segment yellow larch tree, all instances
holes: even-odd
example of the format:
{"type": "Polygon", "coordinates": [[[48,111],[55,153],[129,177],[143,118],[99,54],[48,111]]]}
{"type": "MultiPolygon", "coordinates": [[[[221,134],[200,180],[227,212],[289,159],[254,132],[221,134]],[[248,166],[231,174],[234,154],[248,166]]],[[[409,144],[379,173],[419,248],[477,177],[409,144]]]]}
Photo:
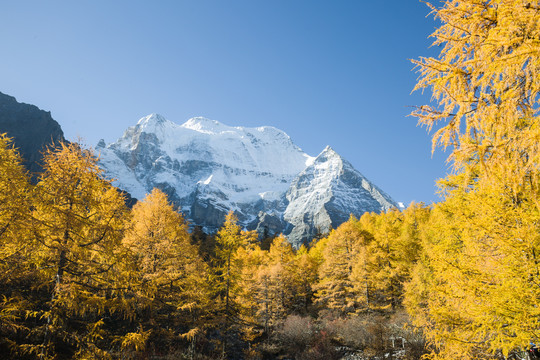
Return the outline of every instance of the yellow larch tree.
{"type": "Polygon", "coordinates": [[[105,350],[109,345],[104,339],[105,321],[113,299],[119,291],[116,267],[120,259],[116,256],[120,243],[125,211],[124,199],[110,181],[105,179],[92,152],[75,143],[68,143],[44,153],[44,169],[35,188],[33,196],[33,234],[38,245],[32,256],[47,282],[43,286],[48,289],[49,299],[43,309],[28,315],[43,320],[42,332],[34,334],[42,343],[29,347],[43,358],[55,357],[59,353],[71,353],[75,357],[97,357],[106,356],[105,350]]]}
{"type": "Polygon", "coordinates": [[[223,299],[223,311],[228,322],[238,315],[239,307],[236,301],[239,288],[239,281],[241,277],[242,269],[242,257],[237,255],[238,250],[247,248],[254,245],[257,240],[257,234],[253,231],[244,231],[238,224],[238,219],[232,210],[226,215],[225,222],[216,235],[216,253],[217,263],[214,267],[214,274],[213,281],[214,289],[219,297],[223,299]]]}
{"type": "Polygon", "coordinates": [[[280,235],[274,238],[268,251],[261,250],[259,246],[253,246],[239,249],[236,254],[236,259],[242,259],[242,273],[239,280],[240,290],[238,301],[242,308],[243,319],[257,328],[268,334],[290,314],[296,312],[305,314],[307,305],[311,300],[311,286],[315,281],[316,270],[312,262],[308,258],[307,250],[303,248],[301,257],[296,255],[292,246],[284,236],[280,235]]]}
{"type": "Polygon", "coordinates": [[[270,316],[271,322],[271,327],[279,321],[283,320],[292,308],[294,295],[296,290],[294,286],[294,273],[296,269],[294,267],[294,261],[295,255],[292,247],[288,240],[282,234],[274,239],[270,247],[269,252],[268,272],[271,282],[271,298],[273,301],[272,311],[270,316]]]}
{"type": "Polygon", "coordinates": [[[353,276],[353,270],[358,260],[358,257],[364,244],[364,234],[360,228],[358,220],[352,216],[349,220],[341,225],[330,233],[322,251],[322,262],[319,268],[319,282],[314,286],[316,301],[321,307],[335,312],[339,315],[345,315],[356,311],[360,305],[360,295],[357,290],[353,276]]]}
{"type": "Polygon", "coordinates": [[[296,252],[291,267],[293,270],[291,274],[292,278],[292,283],[293,295],[291,312],[297,314],[304,315],[308,314],[310,305],[313,303],[313,299],[314,291],[313,287],[318,281],[318,263],[307,248],[303,244],[296,252]]]}
{"type": "Polygon", "coordinates": [[[422,58],[416,61],[421,73],[416,89],[431,89],[435,105],[419,107],[414,113],[421,123],[436,129],[432,146],[450,147],[455,173],[440,183],[446,200],[434,209],[423,239],[423,251],[406,293],[406,302],[415,323],[423,326],[427,338],[436,347],[433,356],[440,358],[470,358],[505,357],[538,338],[538,322],[536,257],[539,252],[538,227],[539,200],[540,127],[538,122],[540,78],[540,7],[537,2],[518,0],[448,0],[437,7],[430,5],[441,24],[432,36],[441,50],[438,58],[422,58]]]}
{"type": "Polygon", "coordinates": [[[431,208],[422,203],[416,203],[412,202],[402,213],[400,227],[400,233],[395,245],[396,257],[395,265],[397,269],[397,273],[400,274],[400,280],[401,285],[409,280],[410,276],[410,271],[417,262],[421,254],[422,249],[421,238],[422,232],[430,218],[431,212],[431,208]]]}
{"type": "MultiPolygon", "coordinates": [[[[537,342],[540,292],[537,285],[540,276],[537,257],[539,240],[537,225],[540,214],[532,207],[527,206],[516,208],[510,198],[503,196],[503,188],[496,189],[487,187],[466,191],[457,185],[444,202],[435,207],[422,236],[422,252],[419,263],[414,267],[412,280],[406,286],[405,303],[416,325],[423,328],[427,339],[437,346],[437,357],[449,359],[458,356],[469,358],[483,358],[500,354],[506,356],[519,351],[531,341],[537,342]]],[[[462,174],[454,180],[459,183],[463,181],[462,174]]]]}
{"type": "Polygon", "coordinates": [[[281,235],[273,239],[269,249],[266,263],[259,270],[258,276],[259,282],[259,287],[258,291],[262,300],[258,313],[260,318],[264,324],[265,331],[268,332],[274,328],[276,324],[285,318],[287,314],[291,311],[294,294],[293,281],[293,274],[295,270],[293,267],[294,253],[292,246],[284,236],[281,235]]]}
{"type": "Polygon", "coordinates": [[[396,209],[392,209],[385,213],[380,214],[376,217],[375,228],[372,234],[375,240],[370,243],[368,250],[368,263],[370,263],[371,274],[372,283],[377,305],[380,309],[388,308],[395,311],[399,303],[399,298],[401,294],[401,283],[402,279],[398,270],[397,264],[401,254],[398,253],[397,246],[401,230],[402,220],[402,214],[396,209]]]}
{"type": "MultiPolygon", "coordinates": [[[[2,170],[0,173],[0,236],[2,248],[2,257],[3,261],[15,254],[19,254],[21,250],[13,240],[22,237],[21,233],[25,227],[29,226],[30,194],[30,187],[28,175],[22,164],[22,160],[18,152],[13,146],[11,139],[5,134],[0,134],[0,166],[2,170]]],[[[21,246],[26,245],[22,241],[21,246]]]]}
{"type": "Polygon", "coordinates": [[[269,277],[265,270],[268,262],[268,251],[264,251],[258,246],[251,244],[251,245],[239,247],[235,253],[232,263],[239,273],[236,279],[236,297],[235,301],[238,319],[243,323],[242,331],[246,340],[251,341],[259,335],[264,327],[264,323],[269,319],[265,312],[269,307],[268,290],[270,283],[269,277]]]}
{"type": "MultiPolygon", "coordinates": [[[[133,299],[132,326],[135,334],[146,334],[146,341],[151,342],[157,339],[163,344],[167,338],[171,341],[192,335],[199,331],[196,323],[193,319],[200,317],[207,304],[209,296],[206,285],[208,271],[195,246],[191,244],[187,225],[182,216],[168,201],[166,194],[158,189],[154,189],[145,198],[135,204],[128,219],[122,243],[127,259],[126,277],[129,284],[128,297],[133,299]]],[[[128,347],[130,341],[124,341],[123,346],[128,347]]],[[[144,350],[144,344],[139,344],[139,349],[144,350]]],[[[131,348],[135,348],[138,343],[136,341],[131,348]]],[[[133,335],[132,339],[136,340],[140,338],[133,335]]]]}
{"type": "Polygon", "coordinates": [[[0,357],[15,357],[21,355],[17,340],[30,331],[29,324],[25,324],[25,312],[35,306],[36,297],[37,273],[36,266],[28,259],[35,247],[30,229],[30,187],[28,175],[22,164],[22,160],[19,154],[13,146],[11,139],[4,134],[0,134],[0,294],[0,357]]]}
{"type": "Polygon", "coordinates": [[[538,171],[540,130],[536,120],[539,108],[540,71],[540,24],[539,3],[522,0],[493,0],[487,1],[465,0],[444,1],[440,8],[430,5],[435,15],[443,24],[431,35],[441,50],[438,58],[421,58],[413,62],[420,68],[421,76],[415,88],[417,90],[430,89],[436,106],[423,105],[412,114],[418,117],[421,124],[438,128],[433,137],[433,146],[451,147],[451,159],[457,169],[474,166],[497,182],[511,183],[514,196],[518,196],[520,188],[532,182],[537,188],[537,179],[533,175],[538,171]]]}

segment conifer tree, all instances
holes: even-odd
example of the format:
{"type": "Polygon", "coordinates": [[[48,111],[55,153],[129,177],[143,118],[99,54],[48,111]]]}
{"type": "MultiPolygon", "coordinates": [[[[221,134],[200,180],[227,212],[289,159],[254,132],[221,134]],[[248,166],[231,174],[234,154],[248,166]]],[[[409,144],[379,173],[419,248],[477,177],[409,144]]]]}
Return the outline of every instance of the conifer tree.
{"type": "Polygon", "coordinates": [[[261,333],[261,329],[267,330],[269,318],[268,311],[270,307],[269,295],[270,279],[266,270],[268,262],[268,251],[261,250],[259,246],[252,246],[242,247],[238,248],[234,256],[233,264],[239,273],[237,280],[236,300],[235,301],[238,317],[242,325],[243,338],[249,341],[254,339],[261,333]]]}
{"type": "MultiPolygon", "coordinates": [[[[133,305],[133,333],[139,335],[150,329],[153,333],[149,333],[145,340],[163,343],[167,337],[172,341],[175,337],[179,339],[199,331],[198,325],[191,319],[201,316],[208,300],[208,294],[206,290],[206,266],[198,254],[197,249],[190,241],[186,223],[183,218],[168,201],[166,195],[158,189],[154,190],[134,206],[127,224],[122,244],[126,252],[128,268],[126,276],[129,280],[129,289],[127,293],[135,296],[133,305]]],[[[141,350],[144,344],[134,343],[132,347],[137,344],[141,350]]],[[[128,341],[124,341],[124,346],[128,347],[128,341]]],[[[135,334],[131,339],[138,340],[135,334]]]]}
{"type": "MultiPolygon", "coordinates": [[[[237,249],[236,259],[242,259],[242,272],[238,282],[240,291],[238,299],[242,309],[243,320],[252,325],[251,332],[255,333],[257,329],[261,329],[268,334],[289,314],[293,312],[300,305],[300,310],[304,310],[306,306],[305,302],[310,301],[304,297],[312,295],[304,293],[310,290],[302,289],[306,281],[314,280],[312,275],[310,278],[306,268],[297,268],[296,256],[291,245],[284,236],[280,235],[274,239],[268,251],[265,251],[256,246],[237,249]],[[300,296],[305,296],[301,299],[296,298],[300,296]],[[299,278],[307,275],[307,278],[299,278]]],[[[308,254],[304,249],[304,254],[308,254]]]]}
{"type": "Polygon", "coordinates": [[[242,248],[244,249],[254,244],[257,239],[257,234],[254,232],[243,231],[237,223],[238,219],[231,210],[226,216],[224,225],[221,227],[216,236],[216,253],[217,263],[214,269],[215,274],[214,279],[214,288],[224,301],[223,308],[224,313],[228,322],[237,315],[239,309],[236,301],[236,297],[238,293],[239,280],[242,272],[242,259],[236,256],[237,251],[242,248]]]}
{"type": "Polygon", "coordinates": [[[338,314],[343,315],[357,311],[359,295],[356,290],[352,276],[355,265],[362,245],[365,245],[364,239],[365,235],[360,229],[358,220],[351,216],[349,220],[341,225],[336,230],[332,230],[328,237],[322,252],[322,256],[323,260],[319,268],[319,282],[315,285],[316,295],[316,300],[323,308],[335,311],[338,314]]]}
{"type": "Polygon", "coordinates": [[[274,239],[267,254],[265,261],[260,267],[257,275],[258,293],[258,298],[261,299],[258,312],[260,322],[262,322],[267,333],[280,321],[284,319],[291,310],[294,291],[292,280],[294,271],[293,266],[294,253],[291,245],[282,234],[274,239]]]}
{"type": "Polygon", "coordinates": [[[388,307],[394,312],[399,304],[399,299],[402,293],[401,286],[404,279],[404,275],[398,271],[398,264],[402,254],[398,250],[402,221],[402,213],[396,209],[392,209],[387,212],[381,214],[376,217],[375,228],[373,234],[375,241],[371,242],[368,250],[371,269],[372,284],[378,296],[379,307],[383,308],[388,307]]]}
{"type": "Polygon", "coordinates": [[[39,246],[33,254],[33,259],[47,281],[43,286],[49,291],[49,298],[43,309],[30,314],[38,320],[43,319],[42,332],[33,335],[42,339],[40,344],[29,347],[42,358],[54,357],[62,353],[77,357],[105,357],[108,344],[104,342],[105,320],[113,297],[118,293],[120,285],[116,282],[118,260],[117,253],[120,243],[125,208],[124,200],[117,190],[103,176],[103,171],[98,167],[97,160],[91,152],[74,143],[63,144],[56,150],[48,150],[44,156],[44,172],[40,177],[33,195],[34,236],[39,246]]]}
{"type": "Polygon", "coordinates": [[[504,181],[510,184],[513,195],[518,196],[522,188],[532,185],[537,188],[537,174],[540,153],[538,149],[538,123],[540,81],[538,81],[540,44],[537,39],[540,28],[539,7],[537,3],[523,0],[497,0],[485,1],[463,0],[447,0],[438,8],[429,4],[441,25],[432,35],[434,42],[441,50],[438,58],[426,57],[413,61],[419,68],[421,75],[415,89],[430,89],[437,105],[425,105],[418,108],[414,113],[427,128],[439,127],[433,137],[433,146],[451,147],[451,159],[458,170],[467,165],[470,175],[481,171],[494,182],[504,181]]]}
{"type": "Polygon", "coordinates": [[[314,291],[313,287],[318,281],[318,263],[313,257],[311,253],[305,246],[301,246],[296,252],[295,256],[292,262],[291,268],[292,286],[293,291],[292,296],[291,312],[300,315],[307,315],[309,312],[309,308],[313,301],[314,291]]]}
{"type": "Polygon", "coordinates": [[[538,115],[539,107],[540,14],[538,3],[519,0],[494,0],[490,1],[448,0],[439,8],[431,6],[441,25],[432,36],[441,50],[439,58],[422,58],[416,62],[422,74],[415,89],[431,89],[436,106],[422,106],[415,112],[421,124],[438,128],[432,140],[434,146],[451,147],[451,158],[457,173],[440,182],[446,200],[435,208],[422,238],[422,253],[407,289],[405,300],[415,324],[422,327],[428,340],[437,346],[437,358],[482,358],[509,355],[531,341],[537,341],[538,318],[536,257],[539,251],[537,238],[539,203],[539,136],[538,115]]]}
{"type": "Polygon", "coordinates": [[[34,282],[38,281],[36,268],[29,258],[35,248],[30,229],[30,186],[28,176],[22,164],[22,160],[18,153],[13,147],[11,140],[4,134],[0,134],[0,297],[0,357],[8,358],[21,355],[21,348],[17,339],[30,331],[30,325],[25,322],[25,312],[33,307],[34,295],[34,282]]]}
{"type": "MultiPolygon", "coordinates": [[[[0,166],[2,170],[0,173],[0,239],[12,239],[18,235],[21,230],[21,226],[28,221],[28,212],[30,207],[29,200],[29,193],[30,187],[27,173],[22,165],[22,160],[19,154],[13,147],[11,139],[5,134],[0,134],[0,166]]],[[[7,241],[3,240],[1,244],[6,245],[7,241]]],[[[12,252],[17,252],[14,248],[12,252]]]]}
{"type": "Polygon", "coordinates": [[[9,278],[8,272],[15,269],[20,260],[24,258],[31,243],[29,241],[29,234],[25,233],[30,224],[28,215],[30,208],[30,186],[28,176],[22,165],[22,160],[17,152],[12,146],[11,140],[4,134],[0,134],[0,237],[1,257],[0,255],[2,270],[0,277],[5,276],[9,278]]]}

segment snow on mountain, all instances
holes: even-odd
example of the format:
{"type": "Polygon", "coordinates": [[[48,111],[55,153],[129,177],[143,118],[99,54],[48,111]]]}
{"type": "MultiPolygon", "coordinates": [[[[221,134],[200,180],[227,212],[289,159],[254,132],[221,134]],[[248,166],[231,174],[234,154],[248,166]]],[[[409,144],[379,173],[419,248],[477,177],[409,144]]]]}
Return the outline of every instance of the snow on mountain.
{"type": "Polygon", "coordinates": [[[318,233],[325,233],[347,221],[351,213],[359,217],[365,212],[381,212],[396,206],[395,202],[386,194],[370,182],[349,163],[345,160],[330,147],[326,147],[321,154],[296,177],[286,194],[288,205],[284,213],[284,220],[292,225],[292,229],[288,234],[289,240],[298,247],[303,239],[310,239],[318,233]]]}
{"type": "MultiPolygon", "coordinates": [[[[198,206],[206,207],[212,205],[224,213],[231,209],[236,210],[244,221],[251,220],[255,216],[246,214],[241,210],[262,201],[267,202],[279,201],[281,196],[287,190],[292,179],[310,163],[314,160],[291,142],[291,138],[282,131],[272,127],[243,128],[227,126],[216,121],[200,117],[191,119],[180,126],[156,114],[152,114],[139,120],[135,126],[128,128],[120,140],[106,146],[97,147],[100,157],[100,162],[106,170],[107,175],[116,179],[116,185],[132,194],[135,198],[142,198],[155,186],[162,188],[172,199],[189,211],[196,199],[198,206]]],[[[214,226],[221,225],[216,221],[214,226]]]]}
{"type": "Polygon", "coordinates": [[[100,154],[100,163],[109,177],[116,179],[115,185],[129,192],[133,197],[141,199],[155,187],[162,189],[186,214],[193,223],[204,226],[209,230],[214,230],[222,224],[225,214],[233,209],[246,227],[274,233],[285,232],[294,244],[310,236],[318,229],[325,230],[330,226],[335,226],[347,219],[350,213],[361,215],[365,211],[381,211],[395,205],[389,197],[370,183],[348,163],[328,147],[316,158],[309,156],[293,143],[288,135],[281,130],[268,126],[252,128],[227,126],[217,121],[199,117],[193,118],[181,125],[172,122],[157,114],[152,114],[140,119],[136,125],[127,129],[122,137],[111,144],[99,143],[95,150],[100,154]]]}

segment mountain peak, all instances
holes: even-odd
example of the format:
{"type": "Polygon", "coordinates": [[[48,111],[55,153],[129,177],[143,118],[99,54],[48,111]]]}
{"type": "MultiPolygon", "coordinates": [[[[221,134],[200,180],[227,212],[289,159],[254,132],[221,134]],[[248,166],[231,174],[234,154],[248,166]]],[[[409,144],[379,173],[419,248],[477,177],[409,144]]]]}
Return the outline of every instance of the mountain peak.
{"type": "Polygon", "coordinates": [[[343,158],[332,148],[330,146],[326,146],[324,150],[315,158],[314,162],[317,163],[323,163],[328,161],[331,160],[334,162],[343,162],[343,158]]]}
{"type": "Polygon", "coordinates": [[[324,154],[331,155],[335,155],[339,156],[339,155],[331,146],[327,145],[323,151],[322,151],[320,155],[324,154]]]}
{"type": "MultiPolygon", "coordinates": [[[[42,110],[33,105],[18,102],[14,97],[0,92],[0,133],[6,133],[13,141],[15,146],[19,151],[24,160],[23,163],[28,170],[32,173],[37,174],[42,172],[42,153],[44,149],[51,147],[65,140],[61,127],[52,117],[50,112],[42,110]]],[[[34,174],[32,180],[36,179],[34,174]]]]}
{"type": "Polygon", "coordinates": [[[183,124],[181,126],[185,128],[201,132],[210,133],[218,133],[227,130],[229,127],[223,124],[216,120],[212,120],[204,117],[193,117],[187,121],[183,124]]]}
{"type": "Polygon", "coordinates": [[[161,115],[156,113],[152,113],[140,119],[139,120],[137,124],[138,125],[145,127],[151,125],[163,124],[169,121],[166,119],[161,115]]]}
{"type": "Polygon", "coordinates": [[[168,120],[163,116],[157,113],[153,113],[140,119],[139,120],[133,130],[138,133],[156,134],[160,137],[170,133],[170,130],[175,128],[178,126],[173,122],[168,120]]]}

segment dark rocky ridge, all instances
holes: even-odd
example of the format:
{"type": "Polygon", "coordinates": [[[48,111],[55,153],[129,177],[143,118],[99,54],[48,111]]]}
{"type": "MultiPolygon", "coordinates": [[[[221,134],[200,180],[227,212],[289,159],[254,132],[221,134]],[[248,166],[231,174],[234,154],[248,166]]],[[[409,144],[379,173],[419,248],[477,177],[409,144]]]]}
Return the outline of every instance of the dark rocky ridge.
{"type": "MultiPolygon", "coordinates": [[[[23,159],[23,164],[32,176],[32,180],[35,184],[38,175],[42,172],[42,157],[43,151],[50,147],[54,147],[62,142],[66,142],[61,126],[53,119],[50,112],[42,110],[34,105],[17,102],[16,98],[0,92],[0,133],[6,133],[9,137],[13,139],[14,145],[19,151],[23,159]]],[[[118,189],[125,198],[126,205],[131,208],[138,200],[132,197],[128,192],[118,189]]]]}
{"type": "Polygon", "coordinates": [[[43,150],[50,146],[53,146],[65,140],[63,132],[59,124],[51,117],[51,113],[40,109],[33,105],[18,102],[14,97],[4,94],[0,92],[0,133],[5,133],[13,139],[15,147],[18,149],[23,158],[24,164],[35,180],[36,175],[42,171],[41,163],[43,150]]]}

